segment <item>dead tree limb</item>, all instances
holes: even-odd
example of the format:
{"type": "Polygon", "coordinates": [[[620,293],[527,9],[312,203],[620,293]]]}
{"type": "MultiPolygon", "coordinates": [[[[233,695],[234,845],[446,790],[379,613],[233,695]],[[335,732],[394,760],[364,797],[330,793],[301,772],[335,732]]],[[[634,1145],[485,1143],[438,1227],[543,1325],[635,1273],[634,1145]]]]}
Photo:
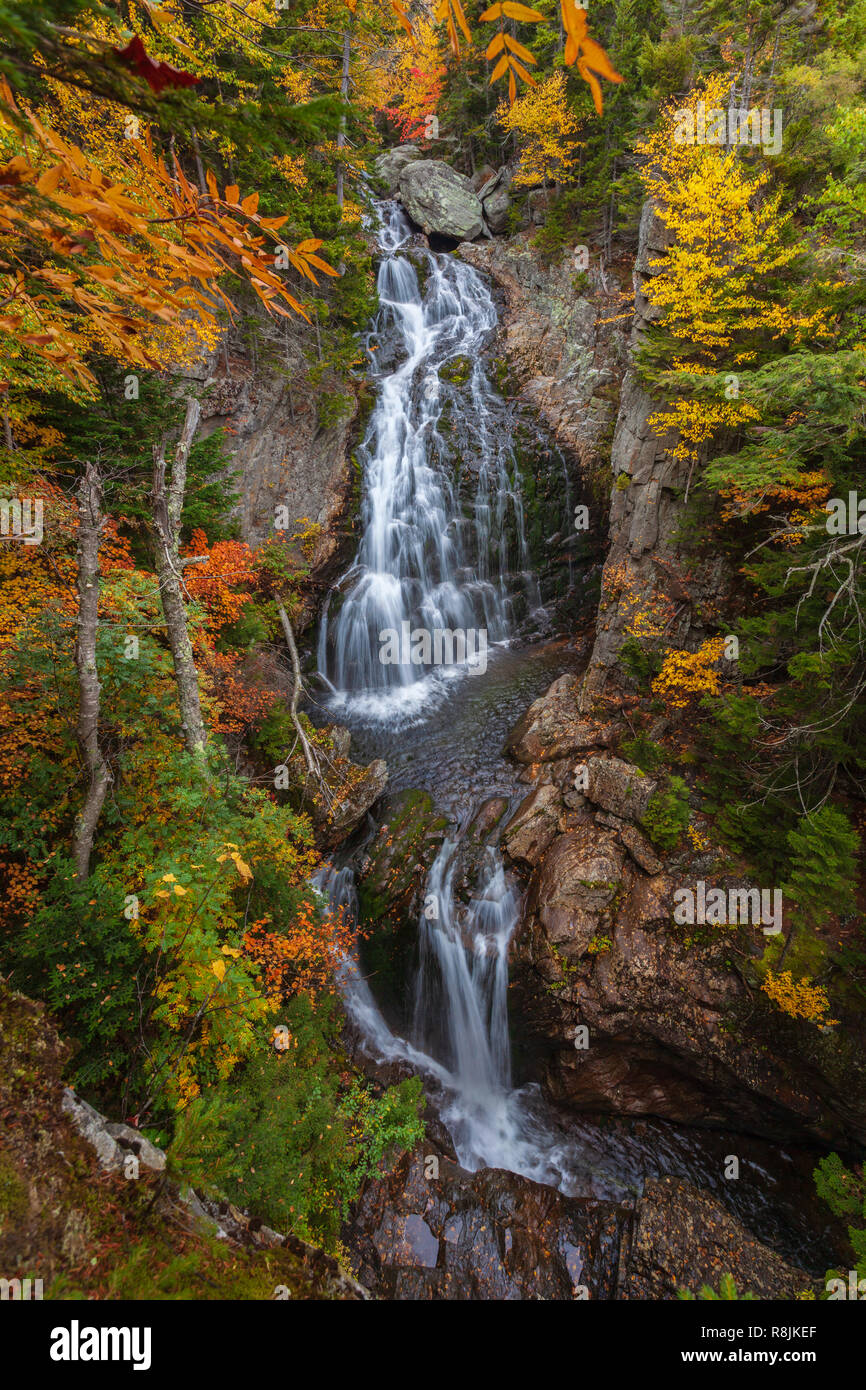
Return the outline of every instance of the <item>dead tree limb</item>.
{"type": "Polygon", "coordinates": [[[303,751],[307,769],[321,787],[324,783],[318,762],[298,716],[298,704],[303,687],[297,648],[292,625],[284,604],[280,601],[276,607],[290,653],[293,675],[293,689],[289,710],[291,719],[303,751]]]}
{"type": "Polygon", "coordinates": [[[112,776],[101,750],[99,741],[100,687],[96,648],[99,596],[99,546],[106,518],[102,511],[102,485],[97,467],[89,461],[78,488],[79,523],[77,557],[78,608],[75,659],[79,684],[79,704],[77,726],[78,746],[90,779],[84,805],[76,818],[73,836],[73,856],[79,881],[87,878],[96,829],[112,776]]]}
{"type": "Polygon", "coordinates": [[[189,398],[181,437],[176,447],[170,482],[166,489],[165,443],[154,446],[154,466],[151,499],[157,573],[160,597],[173,661],[184,741],[188,751],[199,757],[204,755],[206,732],[202,714],[197,670],[189,634],[181,580],[182,561],[179,556],[180,528],[189,454],[200,418],[200,404],[195,398],[189,398]]]}

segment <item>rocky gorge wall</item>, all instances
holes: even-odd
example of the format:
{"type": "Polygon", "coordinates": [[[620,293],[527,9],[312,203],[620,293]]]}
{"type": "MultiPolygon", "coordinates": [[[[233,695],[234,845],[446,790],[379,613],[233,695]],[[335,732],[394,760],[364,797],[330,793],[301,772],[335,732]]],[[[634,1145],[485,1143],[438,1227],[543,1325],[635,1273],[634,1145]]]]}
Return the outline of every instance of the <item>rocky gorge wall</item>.
{"type": "Polygon", "coordinates": [[[503,848],[528,885],[524,918],[515,938],[513,968],[518,1031],[553,1099],[576,1109],[655,1115],[699,1125],[728,1126],[779,1139],[806,1134],[822,1144],[857,1144],[866,1140],[866,1068],[857,1036],[783,1017],[759,991],[753,964],[767,945],[759,930],[678,929],[672,921],[673,891],[682,882],[734,883],[718,877],[715,855],[702,844],[695,796],[688,813],[696,835],[675,853],[659,853],[642,826],[657,784],[617,755],[631,731],[621,705],[638,698],[618,658],[638,603],[665,612],[665,644],[694,650],[730,599],[731,577],[721,556],[683,532],[689,467],[674,456],[675,436],[657,437],[649,421],[659,408],[639,380],[633,357],[656,313],[649,299],[652,263],[668,245],[666,227],[651,202],[643,208],[634,274],[635,313],[628,332],[601,322],[610,312],[597,276],[584,296],[571,292],[569,267],[544,267],[526,235],[460,246],[459,254],[497,281],[506,293],[500,341],[525,397],[585,470],[603,468],[608,454],[611,479],[606,557],[590,658],[582,678],[562,677],[527,713],[506,745],[531,789],[502,834],[503,848]],[[582,1028],[589,1030],[589,1046],[574,1046],[582,1028]]]}
{"type": "MultiPolygon", "coordinates": [[[[309,378],[309,364],[296,338],[275,336],[273,328],[254,312],[251,320],[258,345],[245,344],[236,333],[228,334],[193,375],[202,392],[201,439],[220,429],[225,430],[226,487],[239,494],[233,513],[243,539],[255,547],[274,535],[277,507],[285,507],[284,528],[288,535],[309,525],[318,528],[309,562],[313,587],[320,588],[333,577],[345,553],[356,486],[352,453],[357,441],[359,402],[358,383],[330,375],[315,387],[309,378]]],[[[305,616],[310,621],[317,605],[311,604],[305,616]]]]}

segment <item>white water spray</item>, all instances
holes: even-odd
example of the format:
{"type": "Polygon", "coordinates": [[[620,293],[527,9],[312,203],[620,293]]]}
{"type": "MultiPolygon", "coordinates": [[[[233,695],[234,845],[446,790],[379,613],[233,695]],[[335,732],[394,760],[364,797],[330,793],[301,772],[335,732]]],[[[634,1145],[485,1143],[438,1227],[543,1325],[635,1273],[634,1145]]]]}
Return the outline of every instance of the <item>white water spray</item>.
{"type": "Polygon", "coordinates": [[[422,294],[415,265],[405,253],[413,233],[397,203],[380,204],[379,320],[367,344],[373,366],[388,353],[396,353],[396,366],[377,375],[378,397],[359,456],[363,467],[362,538],[356,560],[343,577],[320,627],[318,665],[335,715],[400,723],[421,718],[470,662],[427,667],[409,660],[382,661],[383,633],[411,630],[484,633],[485,647],[508,640],[514,624],[515,594],[533,610],[541,608],[538,587],[529,567],[519,477],[505,420],[507,407],[486,377],[480,354],[496,329],[497,313],[486,285],[474,270],[455,257],[415,248],[423,263],[425,284],[422,294]],[[459,367],[460,455],[451,442],[455,388],[448,380],[448,364],[459,367]]]}

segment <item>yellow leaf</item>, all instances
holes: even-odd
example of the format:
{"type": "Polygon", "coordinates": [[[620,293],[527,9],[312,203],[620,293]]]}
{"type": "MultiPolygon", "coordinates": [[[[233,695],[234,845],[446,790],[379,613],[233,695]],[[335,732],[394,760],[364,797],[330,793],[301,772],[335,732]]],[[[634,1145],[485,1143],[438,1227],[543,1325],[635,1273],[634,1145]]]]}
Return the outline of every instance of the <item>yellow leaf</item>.
{"type": "Polygon", "coordinates": [[[225,962],[219,959],[218,959],[211,962],[211,970],[220,982],[225,978],[225,962]]]}
{"type": "Polygon", "coordinates": [[[241,858],[239,854],[233,854],[231,857],[241,877],[246,881],[251,880],[253,876],[249,865],[241,858]]]}
{"type": "Polygon", "coordinates": [[[176,896],[185,896],[188,891],[179,884],[174,884],[174,892],[176,896]]]}

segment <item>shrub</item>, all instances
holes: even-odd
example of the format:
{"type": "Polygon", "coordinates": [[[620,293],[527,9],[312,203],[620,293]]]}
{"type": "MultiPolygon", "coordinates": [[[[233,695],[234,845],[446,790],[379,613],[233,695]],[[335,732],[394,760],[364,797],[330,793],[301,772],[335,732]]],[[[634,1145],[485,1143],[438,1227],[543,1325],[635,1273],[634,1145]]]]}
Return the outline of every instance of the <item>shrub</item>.
{"type": "Polygon", "coordinates": [[[689,820],[688,788],[682,777],[672,776],[667,788],[656,791],[651,798],[642,824],[653,843],[663,849],[673,850],[679,842],[689,820]]]}

